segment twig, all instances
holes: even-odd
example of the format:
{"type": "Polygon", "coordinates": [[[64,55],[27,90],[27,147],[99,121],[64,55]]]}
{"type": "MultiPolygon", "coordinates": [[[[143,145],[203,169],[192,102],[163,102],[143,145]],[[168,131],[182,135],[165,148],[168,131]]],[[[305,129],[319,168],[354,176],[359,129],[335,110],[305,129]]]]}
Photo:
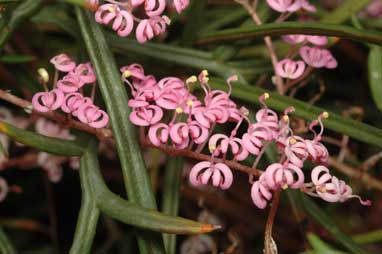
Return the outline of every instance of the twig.
{"type": "Polygon", "coordinates": [[[32,104],[28,101],[20,98],[5,91],[0,89],[0,98],[10,103],[22,108],[27,112],[32,110],[32,113],[37,115],[42,116],[56,122],[62,126],[66,128],[73,128],[95,135],[100,139],[112,138],[112,133],[110,129],[104,128],[100,129],[96,129],[89,126],[78,121],[72,120],[68,120],[65,116],[53,111],[45,113],[43,113],[33,110],[32,104]]]}
{"type": "Polygon", "coordinates": [[[274,221],[278,206],[279,203],[281,190],[277,190],[274,195],[273,200],[271,205],[271,209],[269,213],[266,225],[264,243],[264,254],[277,254],[277,248],[274,241],[272,237],[272,232],[274,221]]]}

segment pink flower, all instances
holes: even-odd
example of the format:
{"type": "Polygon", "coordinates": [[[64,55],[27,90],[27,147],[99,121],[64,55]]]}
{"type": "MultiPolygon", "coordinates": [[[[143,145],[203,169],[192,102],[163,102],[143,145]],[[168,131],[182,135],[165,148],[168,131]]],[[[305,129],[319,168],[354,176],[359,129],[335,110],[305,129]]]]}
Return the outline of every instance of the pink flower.
{"type": "Polygon", "coordinates": [[[293,45],[301,43],[305,41],[306,40],[306,36],[304,35],[300,35],[297,34],[293,35],[285,35],[280,37],[286,42],[293,45]]]}
{"type": "Polygon", "coordinates": [[[365,206],[369,206],[371,205],[371,201],[369,200],[362,200],[361,197],[352,193],[352,188],[348,185],[342,180],[340,180],[339,185],[339,189],[340,197],[339,202],[344,202],[352,198],[357,198],[360,202],[361,204],[365,206]]]}
{"type": "Polygon", "coordinates": [[[159,146],[167,143],[169,136],[169,126],[163,123],[158,123],[151,126],[150,126],[148,134],[148,137],[151,143],[155,146],[159,146]]]}
{"type": "Polygon", "coordinates": [[[323,112],[318,118],[317,120],[312,121],[310,125],[309,124],[309,128],[314,134],[314,138],[311,140],[305,140],[305,142],[306,148],[310,158],[315,162],[318,163],[327,163],[329,159],[329,155],[328,151],[324,145],[320,142],[324,129],[323,123],[322,122],[322,118],[326,118],[330,116],[327,112],[323,112]],[[318,123],[320,126],[320,132],[317,134],[313,128],[313,127],[317,125],[318,123]]]}
{"type": "Polygon", "coordinates": [[[136,38],[138,42],[142,44],[146,42],[147,40],[151,40],[154,36],[158,36],[166,31],[166,27],[170,24],[170,21],[167,16],[161,16],[163,17],[155,16],[148,19],[141,20],[137,27],[136,32],[136,38]]]}
{"type": "Polygon", "coordinates": [[[74,140],[75,137],[66,129],[61,128],[60,126],[53,122],[45,119],[46,118],[40,118],[36,121],[35,126],[36,132],[45,136],[57,138],[69,140],[74,140]]]}
{"type": "Polygon", "coordinates": [[[60,108],[64,100],[64,94],[61,90],[57,89],[47,92],[40,92],[35,94],[32,99],[32,104],[34,109],[40,112],[46,112],[54,110],[60,108]]]}
{"type": "Polygon", "coordinates": [[[104,4],[99,6],[95,14],[95,18],[98,23],[103,24],[108,24],[113,21],[112,28],[119,36],[124,37],[128,36],[132,31],[134,26],[134,22],[133,17],[130,13],[124,10],[120,10],[117,4],[104,4]]]}
{"type": "Polygon", "coordinates": [[[285,154],[289,161],[293,164],[298,167],[303,167],[304,162],[308,156],[308,154],[305,141],[304,139],[298,136],[292,136],[288,138],[287,138],[285,142],[284,154],[285,154]]]}
{"type": "Polygon", "coordinates": [[[252,200],[256,206],[260,209],[264,209],[267,205],[267,202],[271,200],[272,196],[272,193],[269,186],[267,184],[265,180],[265,174],[262,174],[259,179],[252,185],[251,192],[251,196],[252,200]]]}
{"type": "Polygon", "coordinates": [[[132,78],[134,83],[138,83],[146,78],[143,67],[139,64],[135,63],[130,65],[121,67],[120,70],[122,74],[126,73],[126,71],[129,71],[129,77],[131,77],[132,78]]]}
{"type": "Polygon", "coordinates": [[[321,49],[317,47],[311,47],[305,46],[300,49],[300,54],[304,61],[309,65],[316,68],[320,68],[325,67],[330,69],[338,67],[337,66],[337,62],[328,49],[321,49]]]}
{"type": "Polygon", "coordinates": [[[316,7],[308,2],[308,0],[300,0],[301,2],[301,9],[305,10],[309,12],[315,12],[317,11],[316,7]]]}
{"type": "Polygon", "coordinates": [[[59,54],[51,59],[50,62],[54,65],[57,70],[64,72],[69,72],[73,70],[76,66],[76,63],[66,54],[59,54]]]}
{"type": "Polygon", "coordinates": [[[65,96],[64,101],[61,107],[61,109],[66,113],[70,113],[74,115],[72,116],[77,116],[77,111],[81,105],[82,106],[84,104],[93,104],[91,98],[87,97],[83,97],[83,95],[79,93],[70,93],[65,96]]]}
{"type": "Polygon", "coordinates": [[[262,126],[257,123],[252,125],[248,128],[247,134],[246,132],[242,137],[242,143],[246,150],[250,153],[254,155],[259,155],[260,151],[263,146],[264,142],[272,140],[273,136],[271,133],[271,130],[266,127],[262,126]]]}
{"type": "Polygon", "coordinates": [[[338,178],[334,177],[329,173],[329,169],[323,166],[316,166],[312,171],[311,175],[312,181],[315,186],[316,193],[317,193],[319,197],[328,202],[337,202],[339,201],[341,196],[339,190],[339,182],[338,178]]]}
{"type": "Polygon", "coordinates": [[[302,1],[300,0],[266,0],[266,1],[271,8],[276,11],[281,12],[294,12],[300,9],[302,5],[302,1]]]}
{"type": "Polygon", "coordinates": [[[265,172],[265,180],[267,184],[270,188],[275,190],[281,188],[285,189],[289,187],[293,189],[297,189],[301,187],[304,183],[304,174],[300,168],[290,163],[286,163],[283,165],[279,163],[275,163],[268,166],[265,172]]]}
{"type": "Polygon", "coordinates": [[[306,40],[311,43],[318,46],[323,46],[327,44],[328,43],[328,39],[327,36],[308,35],[307,37],[306,35],[306,40]]]}
{"type": "Polygon", "coordinates": [[[67,75],[62,79],[57,82],[57,88],[64,92],[65,93],[70,93],[78,91],[79,89],[85,85],[84,83],[80,81],[79,77],[75,75],[69,75],[71,74],[67,75]]]}
{"type": "Polygon", "coordinates": [[[156,92],[156,101],[155,101],[157,105],[165,109],[176,109],[185,96],[189,93],[188,92],[185,88],[183,81],[177,78],[173,77],[166,77],[168,78],[161,79],[157,84],[159,89],[156,92]]]}
{"type": "Polygon", "coordinates": [[[280,76],[284,78],[292,79],[296,79],[300,77],[304,72],[305,68],[305,63],[302,61],[294,61],[289,59],[285,59],[277,63],[276,68],[276,73],[280,76]]]}
{"type": "Polygon", "coordinates": [[[80,82],[83,83],[87,84],[94,83],[96,80],[96,76],[90,62],[82,64],[79,64],[71,73],[70,71],[70,76],[73,76],[79,79],[80,82]]]}
{"type": "Polygon", "coordinates": [[[80,106],[77,111],[77,116],[80,121],[84,123],[89,125],[90,127],[97,128],[102,128],[106,127],[109,121],[109,117],[107,113],[105,111],[101,110],[96,106],[92,104],[87,104],[85,103],[80,106]]]}
{"type": "Polygon", "coordinates": [[[173,3],[177,12],[180,14],[183,10],[187,8],[189,4],[189,0],[174,0],[173,3]]]}
{"type": "Polygon", "coordinates": [[[153,105],[151,105],[144,107],[140,107],[131,112],[129,118],[132,123],[139,126],[146,126],[153,125],[157,123],[161,120],[163,116],[163,112],[161,108],[157,106],[153,105]]]}
{"type": "Polygon", "coordinates": [[[222,163],[214,163],[207,161],[203,161],[198,163],[192,168],[189,176],[189,180],[193,186],[206,185],[212,176],[212,183],[214,187],[219,187],[223,190],[228,189],[232,184],[233,180],[233,176],[231,171],[229,167],[222,163]]]}
{"type": "Polygon", "coordinates": [[[187,123],[180,122],[175,124],[170,127],[170,135],[171,139],[174,144],[178,149],[182,149],[186,148],[189,144],[190,137],[191,135],[191,138],[195,144],[200,144],[204,142],[208,137],[208,130],[195,121],[191,121],[187,123]]]}
{"type": "Polygon", "coordinates": [[[210,138],[209,143],[209,149],[211,153],[215,156],[219,156],[221,154],[219,153],[226,154],[227,154],[228,150],[229,149],[230,149],[236,160],[240,161],[245,160],[248,156],[249,154],[247,150],[243,145],[241,139],[234,137],[229,137],[225,135],[221,134],[215,134],[210,138]]]}
{"type": "Polygon", "coordinates": [[[161,15],[165,9],[166,5],[166,1],[164,0],[145,0],[145,4],[144,8],[145,8],[146,15],[150,17],[157,16],[161,15]]]}

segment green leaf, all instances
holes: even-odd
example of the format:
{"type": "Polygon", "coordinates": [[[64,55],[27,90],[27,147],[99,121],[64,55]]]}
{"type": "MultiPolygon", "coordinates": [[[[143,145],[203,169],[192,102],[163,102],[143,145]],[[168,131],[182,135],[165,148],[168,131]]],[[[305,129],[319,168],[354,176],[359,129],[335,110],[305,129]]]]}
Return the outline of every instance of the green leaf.
{"type": "Polygon", "coordinates": [[[36,59],[32,56],[28,55],[2,55],[4,56],[0,56],[0,62],[7,64],[17,64],[28,63],[35,60],[36,59]]]}
{"type": "Polygon", "coordinates": [[[237,28],[221,30],[222,31],[212,32],[201,35],[199,43],[209,43],[219,41],[234,41],[248,39],[260,38],[266,36],[276,36],[292,34],[324,35],[329,36],[334,36],[342,38],[378,44],[382,44],[382,32],[369,31],[348,26],[331,24],[318,22],[294,22],[273,23],[265,24],[258,26],[254,25],[237,28]]]}
{"type": "Polygon", "coordinates": [[[382,230],[380,229],[378,230],[377,230],[360,234],[358,234],[352,237],[355,243],[356,242],[358,244],[364,244],[377,243],[382,243],[382,230]]]}
{"type": "Polygon", "coordinates": [[[0,252],[3,254],[16,254],[17,252],[13,245],[1,227],[0,229],[0,252]]]}
{"type": "Polygon", "coordinates": [[[317,222],[324,228],[340,243],[347,249],[352,253],[359,254],[363,254],[368,253],[359,246],[348,236],[340,230],[336,224],[329,215],[328,215],[322,210],[308,197],[305,194],[301,193],[300,194],[301,201],[307,213],[317,222]]]}
{"type": "Polygon", "coordinates": [[[382,111],[382,47],[376,46],[371,46],[368,58],[368,72],[370,89],[373,100],[376,105],[378,109],[382,111]]]}
{"type": "Polygon", "coordinates": [[[348,0],[343,3],[336,9],[323,17],[320,21],[324,23],[339,24],[340,24],[346,21],[353,15],[359,12],[371,2],[371,0],[348,0]]]}
{"type": "MultiPolygon", "coordinates": [[[[162,213],[173,216],[177,216],[178,214],[180,198],[180,191],[182,179],[183,167],[183,159],[180,157],[168,157],[166,166],[165,170],[163,190],[162,205],[162,213]]],[[[164,241],[167,254],[176,254],[176,235],[170,234],[164,234],[164,241]]]]}
{"type": "Polygon", "coordinates": [[[97,201],[97,205],[102,212],[111,217],[121,221],[127,224],[147,229],[165,233],[176,234],[196,234],[207,233],[219,228],[220,227],[209,224],[205,224],[182,218],[166,215],[155,210],[141,207],[133,202],[128,202],[110,191],[105,184],[102,178],[97,155],[98,149],[97,142],[92,138],[82,160],[81,169],[82,170],[81,177],[88,180],[88,184],[91,186],[92,192],[97,201]]]}
{"type": "MultiPolygon", "coordinates": [[[[81,206],[78,219],[77,220],[76,232],[75,233],[73,243],[70,250],[70,254],[84,254],[91,253],[92,244],[96,233],[97,224],[99,219],[100,211],[97,205],[97,201],[93,191],[93,189],[87,174],[89,170],[95,170],[86,168],[89,165],[88,160],[92,158],[87,153],[80,159],[80,171],[79,169],[81,184],[81,189],[82,195],[81,206]]],[[[96,154],[92,156],[96,156],[97,152],[97,148],[93,151],[89,151],[96,154]]]]}
{"type": "MultiPolygon", "coordinates": [[[[293,106],[296,110],[290,115],[294,115],[310,121],[316,118],[321,113],[327,110],[308,104],[302,101],[285,96],[278,95],[277,93],[272,92],[256,87],[235,83],[233,89],[232,96],[253,104],[259,104],[258,98],[266,92],[270,94],[270,98],[266,102],[269,107],[277,111],[281,112],[289,106],[293,106]]],[[[369,144],[372,144],[382,148],[382,130],[377,128],[352,119],[343,117],[337,114],[328,111],[330,115],[329,118],[324,120],[325,128],[338,132],[369,144]]],[[[212,87],[223,90],[227,90],[227,85],[222,80],[211,79],[211,83],[212,87]]]]}
{"type": "Polygon", "coordinates": [[[346,253],[338,251],[335,250],[319,238],[317,235],[310,233],[307,237],[310,244],[314,250],[314,253],[317,254],[326,254],[330,253],[331,254],[346,254],[346,253]]]}
{"type": "Polygon", "coordinates": [[[13,12],[11,17],[6,25],[0,28],[0,50],[1,50],[8,39],[20,23],[32,15],[41,7],[43,0],[25,0],[16,7],[13,12]]]}
{"type": "Polygon", "coordinates": [[[58,155],[67,156],[81,156],[85,147],[82,141],[72,141],[55,138],[44,136],[33,132],[20,129],[2,121],[0,121],[0,132],[8,136],[15,141],[34,148],[38,150],[58,155]]]}
{"type": "MultiPolygon", "coordinates": [[[[109,115],[114,136],[116,141],[118,154],[121,162],[123,175],[127,192],[130,200],[139,204],[147,208],[156,209],[156,204],[151,185],[138,142],[137,137],[136,130],[129,121],[129,116],[130,110],[127,105],[128,97],[119,72],[110,48],[100,27],[94,20],[94,15],[90,12],[81,9],[76,6],[76,13],[81,32],[89,55],[97,75],[99,87],[109,115]]],[[[148,241],[140,241],[141,253],[163,253],[163,243],[160,235],[153,235],[143,234],[149,238],[148,241]]]]}

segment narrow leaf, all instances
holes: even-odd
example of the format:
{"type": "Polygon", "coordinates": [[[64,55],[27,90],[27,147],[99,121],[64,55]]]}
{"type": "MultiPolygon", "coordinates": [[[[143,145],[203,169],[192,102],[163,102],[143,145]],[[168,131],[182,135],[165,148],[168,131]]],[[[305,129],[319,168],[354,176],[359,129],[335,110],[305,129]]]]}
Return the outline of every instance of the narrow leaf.
{"type": "Polygon", "coordinates": [[[84,144],[80,141],[72,141],[55,138],[44,136],[33,132],[20,129],[2,121],[0,121],[0,132],[8,136],[15,141],[34,148],[38,150],[58,155],[67,156],[80,156],[83,154],[84,144]]]}
{"type": "MultiPolygon", "coordinates": [[[[166,166],[165,170],[163,191],[162,206],[162,213],[173,216],[177,216],[178,214],[180,198],[180,191],[182,179],[183,167],[183,159],[180,157],[168,157],[166,166]]],[[[167,254],[176,254],[176,235],[170,234],[164,234],[164,242],[167,254]]]]}
{"type": "Polygon", "coordinates": [[[196,234],[207,233],[220,228],[221,227],[208,224],[204,224],[183,218],[166,215],[157,211],[139,206],[135,203],[126,201],[119,196],[113,193],[108,189],[103,180],[100,171],[97,154],[98,148],[95,140],[93,138],[90,142],[88,147],[81,162],[83,171],[81,176],[85,179],[87,179],[91,187],[93,194],[97,201],[97,205],[102,212],[111,217],[130,225],[136,226],[142,228],[165,233],[176,234],[196,234]]]}
{"type": "MultiPolygon", "coordinates": [[[[147,208],[156,209],[156,202],[152,190],[151,184],[144,162],[137,139],[136,131],[129,121],[129,116],[130,110],[127,105],[128,97],[124,86],[121,80],[121,75],[118,70],[111,50],[100,27],[95,21],[92,13],[76,7],[76,13],[81,32],[89,55],[97,75],[99,87],[109,115],[114,136],[116,141],[118,154],[121,161],[123,175],[126,189],[130,200],[139,204],[147,208]]],[[[149,240],[144,243],[140,241],[141,252],[150,253],[163,253],[163,243],[160,235],[149,235],[149,240]]]]}
{"type": "Polygon", "coordinates": [[[348,0],[338,6],[338,8],[324,16],[320,21],[325,23],[340,24],[346,21],[353,15],[359,12],[371,2],[371,0],[348,0]]]}
{"type": "Polygon", "coordinates": [[[16,254],[17,252],[15,248],[5,233],[1,227],[0,229],[0,252],[3,254],[16,254]]]}
{"type": "Polygon", "coordinates": [[[221,30],[221,31],[206,33],[200,37],[199,43],[209,43],[219,41],[234,41],[248,39],[260,38],[266,36],[276,36],[292,34],[322,35],[330,36],[334,36],[342,38],[378,44],[382,44],[382,33],[378,32],[354,28],[349,26],[339,25],[317,22],[297,22],[289,21],[291,22],[273,23],[265,24],[258,26],[254,25],[237,28],[221,30]]]}
{"type": "Polygon", "coordinates": [[[368,72],[370,89],[373,100],[376,105],[378,109],[382,111],[382,47],[376,46],[371,46],[368,58],[368,72]]]}

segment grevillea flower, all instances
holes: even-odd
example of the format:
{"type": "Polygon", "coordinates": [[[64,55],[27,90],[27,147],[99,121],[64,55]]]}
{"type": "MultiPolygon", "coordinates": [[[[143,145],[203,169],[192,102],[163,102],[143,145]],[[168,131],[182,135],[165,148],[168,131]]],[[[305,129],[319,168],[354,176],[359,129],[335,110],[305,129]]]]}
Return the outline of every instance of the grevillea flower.
{"type": "Polygon", "coordinates": [[[61,90],[57,89],[47,92],[40,92],[35,94],[32,99],[32,104],[34,109],[40,112],[46,112],[55,110],[61,107],[61,106],[64,101],[64,94],[61,90]]]}
{"type": "Polygon", "coordinates": [[[73,76],[78,78],[80,82],[87,84],[94,83],[96,80],[96,76],[90,62],[87,63],[81,64],[79,64],[71,73],[70,71],[70,76],[73,76]]]}
{"type": "Polygon", "coordinates": [[[155,101],[157,105],[163,108],[171,110],[172,109],[176,109],[179,105],[179,104],[188,93],[186,89],[183,81],[177,78],[173,77],[169,77],[160,80],[157,85],[159,89],[156,91],[156,95],[155,96],[156,100],[155,101]]]}
{"type": "Polygon", "coordinates": [[[166,27],[170,24],[170,19],[166,16],[158,17],[160,16],[155,16],[148,19],[141,20],[137,27],[136,32],[136,38],[139,43],[144,43],[148,40],[151,40],[154,36],[158,36],[166,31],[166,27]]]}
{"type": "Polygon", "coordinates": [[[150,106],[136,108],[135,110],[131,112],[129,118],[132,123],[139,126],[147,126],[152,125],[157,123],[161,120],[163,116],[163,112],[161,108],[155,105],[148,105],[150,106]]]}
{"type": "Polygon", "coordinates": [[[308,154],[306,146],[305,141],[304,139],[298,136],[292,136],[288,138],[287,138],[285,142],[284,154],[285,154],[289,161],[293,164],[298,167],[303,167],[304,161],[308,158],[308,154]]]}
{"type": "Polygon", "coordinates": [[[311,47],[305,46],[300,49],[300,54],[303,59],[308,65],[316,68],[320,68],[325,67],[330,69],[338,67],[337,66],[337,62],[330,52],[329,50],[316,47],[311,47]]]}
{"type": "MultiPolygon", "coordinates": [[[[164,0],[144,0],[144,8],[147,16],[152,17],[161,15],[165,9],[166,5],[166,1],[164,0]]],[[[139,2],[138,0],[137,2],[139,2]]]]}
{"type": "Polygon", "coordinates": [[[308,0],[300,0],[301,4],[301,9],[302,9],[309,12],[316,12],[317,10],[315,6],[311,4],[310,4],[308,0]]]}
{"type": "Polygon", "coordinates": [[[78,91],[79,89],[85,85],[85,83],[81,82],[80,78],[78,76],[68,74],[70,75],[67,75],[62,79],[57,82],[57,88],[64,92],[65,93],[70,93],[78,91]]]}
{"type": "Polygon", "coordinates": [[[148,137],[151,143],[155,146],[159,146],[167,143],[169,136],[169,126],[166,124],[162,123],[158,123],[151,126],[150,127],[148,133],[148,137]]]}
{"type": "Polygon", "coordinates": [[[380,0],[374,0],[360,13],[362,17],[363,16],[366,16],[372,18],[378,18],[382,17],[382,4],[380,0]]]}
{"type": "Polygon", "coordinates": [[[84,123],[89,125],[90,127],[97,128],[102,128],[106,127],[109,121],[109,117],[107,113],[96,106],[92,104],[87,104],[85,103],[80,106],[77,111],[77,116],[80,121],[84,123]]]}
{"type": "Polygon", "coordinates": [[[267,184],[265,178],[265,174],[262,174],[259,179],[255,182],[253,184],[251,190],[251,196],[252,200],[256,206],[260,209],[264,209],[267,205],[267,202],[271,200],[272,196],[272,193],[270,188],[267,184]]]}
{"type": "Polygon", "coordinates": [[[292,79],[296,79],[300,77],[303,73],[305,69],[305,63],[302,61],[294,61],[289,59],[285,59],[277,63],[276,68],[276,73],[280,76],[284,78],[292,79]]]}
{"type": "Polygon", "coordinates": [[[307,34],[306,39],[307,41],[315,45],[319,46],[323,46],[327,44],[328,43],[328,39],[327,36],[308,35],[307,34]]]}
{"type": "Polygon", "coordinates": [[[103,24],[108,24],[113,21],[112,28],[115,32],[116,31],[119,36],[124,37],[128,36],[132,31],[134,26],[134,22],[133,17],[128,11],[122,10],[115,4],[104,4],[99,6],[95,14],[95,18],[98,23],[103,24]]]}
{"type": "Polygon", "coordinates": [[[240,161],[244,160],[248,157],[249,153],[243,145],[241,139],[234,137],[229,137],[225,135],[221,134],[214,134],[209,140],[209,148],[210,152],[214,154],[214,155],[219,157],[220,153],[225,154],[227,154],[228,150],[229,149],[230,149],[236,160],[240,161]]]}
{"type": "Polygon", "coordinates": [[[62,72],[69,72],[73,70],[76,66],[76,63],[66,54],[59,54],[51,59],[50,62],[54,65],[56,69],[62,72]]]}
{"type": "Polygon", "coordinates": [[[143,67],[139,64],[135,63],[130,65],[121,67],[120,70],[122,74],[124,77],[125,78],[131,77],[133,79],[133,83],[139,83],[146,78],[143,67]]]}
{"type": "Polygon", "coordinates": [[[170,135],[171,139],[175,146],[179,149],[183,149],[187,147],[189,145],[190,137],[195,144],[200,144],[204,142],[208,137],[208,129],[205,128],[195,121],[191,121],[186,123],[182,122],[178,123],[175,124],[170,127],[170,135]]]}
{"type": "Polygon", "coordinates": [[[184,9],[186,9],[187,8],[189,4],[189,0],[174,0],[173,3],[173,4],[175,7],[175,8],[179,15],[184,9]]]}
{"type": "Polygon", "coordinates": [[[203,161],[196,164],[191,170],[189,177],[189,180],[194,186],[205,185],[207,184],[212,176],[212,183],[214,187],[219,187],[223,190],[227,189],[231,186],[233,181],[233,177],[232,173],[230,169],[226,164],[222,163],[213,163],[209,161],[203,161]]]}
{"type": "Polygon", "coordinates": [[[250,126],[245,134],[243,134],[242,139],[242,143],[246,150],[250,153],[254,155],[258,155],[265,142],[268,141],[272,140],[273,136],[270,129],[261,125],[257,123],[250,126]]]}
{"type": "Polygon", "coordinates": [[[304,174],[300,168],[290,163],[286,163],[282,164],[278,163],[273,164],[269,165],[264,173],[265,177],[264,179],[269,187],[274,190],[279,189],[280,187],[284,189],[288,188],[297,189],[301,187],[304,183],[304,174]]]}
{"type": "Polygon", "coordinates": [[[305,145],[310,158],[315,162],[318,163],[322,163],[327,164],[329,159],[329,153],[325,146],[320,142],[323,132],[324,129],[323,124],[321,118],[326,118],[330,115],[326,112],[323,112],[318,118],[318,120],[314,120],[309,126],[309,128],[314,134],[314,138],[311,140],[305,140],[305,145]],[[320,126],[320,131],[318,134],[314,131],[313,127],[317,125],[318,123],[320,126]]]}
{"type": "Polygon", "coordinates": [[[371,205],[371,201],[369,200],[362,200],[360,196],[356,195],[353,194],[352,189],[349,185],[348,185],[342,180],[340,180],[339,183],[339,189],[340,197],[339,202],[344,202],[352,198],[357,198],[360,202],[362,205],[369,206],[371,205]]]}
{"type": "Polygon", "coordinates": [[[72,116],[77,116],[77,111],[81,105],[82,106],[84,104],[93,104],[92,100],[88,97],[84,97],[82,94],[78,93],[70,93],[66,95],[65,96],[64,101],[61,107],[61,109],[66,113],[70,113],[74,115],[72,116]]]}
{"type": "Polygon", "coordinates": [[[302,5],[302,1],[300,0],[266,0],[267,4],[274,10],[280,12],[294,12],[300,9],[302,5]]]}
{"type": "Polygon", "coordinates": [[[300,35],[297,34],[293,35],[285,35],[280,37],[286,42],[293,45],[301,43],[305,41],[306,40],[306,36],[304,35],[300,35]]]}

